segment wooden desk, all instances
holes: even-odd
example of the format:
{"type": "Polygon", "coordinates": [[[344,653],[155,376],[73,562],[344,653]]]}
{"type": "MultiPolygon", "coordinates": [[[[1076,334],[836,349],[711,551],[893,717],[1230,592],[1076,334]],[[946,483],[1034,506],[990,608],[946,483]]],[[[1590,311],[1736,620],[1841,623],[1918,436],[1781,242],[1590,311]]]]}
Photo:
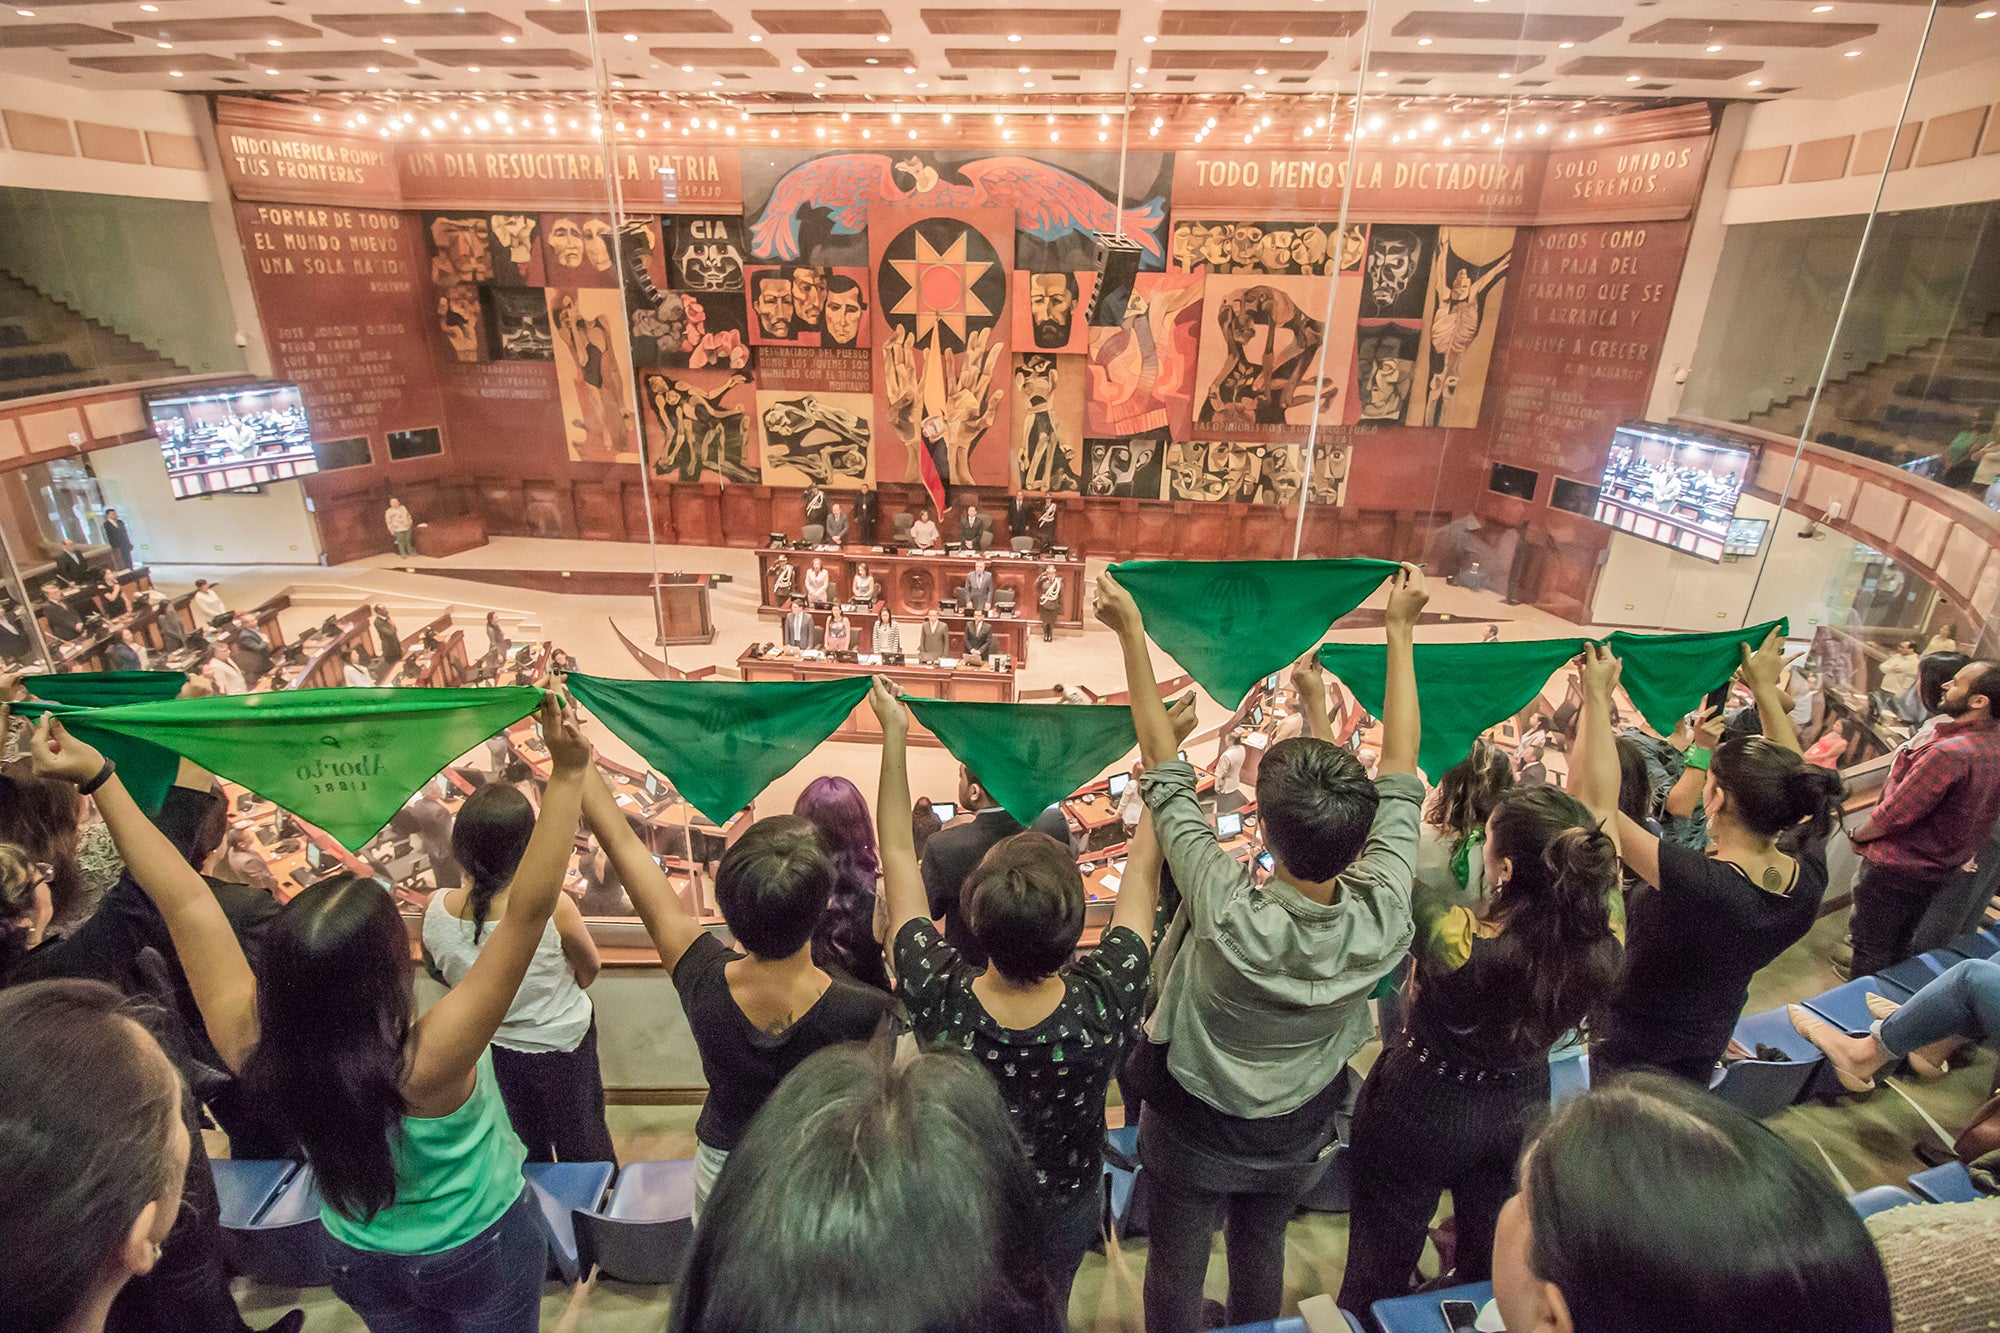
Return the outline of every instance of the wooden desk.
{"type": "Polygon", "coordinates": [[[660,606],[664,614],[664,624],[657,627],[665,645],[710,644],[716,635],[710,609],[709,588],[712,580],[709,575],[666,574],[659,577],[660,606]]]}
{"type": "MultiPolygon", "coordinates": [[[[1026,664],[1028,642],[1039,630],[1039,624],[1020,619],[989,616],[987,622],[993,632],[993,653],[1011,655],[1017,668],[1026,664]]],[[[874,616],[853,608],[846,608],[853,630],[854,652],[873,652],[874,616]]],[[[943,615],[939,618],[949,629],[953,655],[964,656],[964,627],[971,621],[969,616],[943,615]]],[[[914,645],[921,628],[922,620],[898,622],[905,644],[914,645]]],[[[807,608],[822,636],[833,611],[807,608]]],[[[783,619],[781,612],[766,607],[759,614],[783,619]]]]}
{"type": "Polygon", "coordinates": [[[787,556],[798,571],[798,595],[803,599],[803,574],[817,557],[832,576],[832,592],[842,601],[850,594],[854,567],[865,562],[876,581],[878,594],[897,618],[918,617],[953,597],[978,558],[987,560],[997,588],[1015,591],[1017,616],[1034,619],[1038,602],[1034,584],[1045,566],[1053,565],[1064,581],[1057,623],[1072,628],[1082,628],[1084,563],[1077,559],[1017,558],[1010,553],[990,552],[982,556],[932,554],[890,554],[853,547],[787,551],[766,548],[758,550],[761,610],[782,611],[782,605],[772,601],[772,571],[780,555],[787,556]]]}
{"type": "MultiPolygon", "coordinates": [[[[1014,673],[977,668],[948,669],[936,666],[911,665],[892,667],[779,657],[752,658],[747,652],[737,660],[738,673],[745,681],[799,681],[884,675],[906,693],[947,700],[977,702],[1016,702],[1016,690],[1014,673]]],[[[882,732],[865,698],[833,734],[833,739],[878,742],[882,732]]],[[[938,746],[942,743],[913,716],[910,726],[910,741],[916,744],[938,746]]]]}
{"type": "Polygon", "coordinates": [[[431,519],[418,523],[414,530],[414,549],[419,554],[435,558],[446,556],[487,545],[488,537],[483,516],[479,512],[431,519]]]}

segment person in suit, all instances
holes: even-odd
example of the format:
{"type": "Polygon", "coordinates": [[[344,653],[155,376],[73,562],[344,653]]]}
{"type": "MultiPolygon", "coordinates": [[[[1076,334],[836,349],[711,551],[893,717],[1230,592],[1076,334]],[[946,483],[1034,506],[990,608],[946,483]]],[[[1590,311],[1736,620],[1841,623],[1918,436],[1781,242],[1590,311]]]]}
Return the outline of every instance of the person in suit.
{"type": "Polygon", "coordinates": [[[825,607],[832,603],[832,584],[830,571],[823,567],[821,559],[815,556],[803,577],[803,590],[808,603],[814,607],[825,607]]]}
{"type": "MultiPolygon", "coordinates": [[[[1025,829],[997,803],[976,776],[961,764],[957,795],[958,807],[972,817],[946,827],[930,837],[921,858],[920,869],[932,918],[945,921],[945,940],[959,949],[965,962],[973,968],[986,968],[988,956],[966,925],[959,896],[966,879],[995,844],[1025,829]]],[[[1070,835],[1059,805],[1038,816],[1032,828],[1067,844],[1070,835]]]]}
{"type": "Polygon", "coordinates": [[[920,627],[919,648],[919,659],[930,664],[950,653],[949,630],[943,623],[936,608],[931,607],[920,627]]]}
{"type": "Polygon", "coordinates": [[[963,543],[972,550],[983,551],[989,549],[992,543],[992,520],[977,509],[976,501],[968,500],[965,512],[960,523],[960,536],[963,543]]]}
{"type": "Polygon", "coordinates": [[[104,538],[112,553],[113,567],[120,570],[133,569],[133,543],[128,528],[120,518],[116,509],[106,509],[103,521],[104,538]]]}
{"type": "Polygon", "coordinates": [[[856,543],[862,545],[870,545],[874,543],[877,524],[878,498],[874,488],[868,487],[858,493],[853,504],[853,530],[856,543]]]}
{"type": "Polygon", "coordinates": [[[270,671],[273,663],[269,642],[262,633],[239,617],[238,623],[233,631],[233,660],[246,679],[253,683],[270,671]]]}
{"type": "Polygon", "coordinates": [[[399,632],[385,605],[378,604],[374,609],[373,626],[380,644],[380,655],[385,665],[402,660],[403,652],[399,632]]]}
{"type": "Polygon", "coordinates": [[[894,621],[886,604],[879,608],[872,633],[872,651],[880,656],[901,655],[903,651],[899,627],[894,621]]]}
{"type": "Polygon", "coordinates": [[[782,623],[782,637],[785,645],[802,651],[813,647],[813,617],[794,598],[787,601],[782,623]]]}
{"type": "Polygon", "coordinates": [[[982,614],[991,608],[994,591],[994,577],[986,560],[979,560],[966,578],[965,589],[965,605],[969,613],[982,614]]]}
{"type": "Polygon", "coordinates": [[[73,641],[83,637],[82,619],[68,603],[54,596],[48,596],[40,611],[51,636],[61,640],[73,641]]]}
{"type": "Polygon", "coordinates": [[[0,606],[0,658],[15,660],[25,660],[33,654],[33,643],[28,630],[18,611],[11,602],[0,606]]]}
{"type": "Polygon", "coordinates": [[[824,489],[816,483],[808,485],[804,495],[804,525],[809,526],[816,525],[825,526],[829,510],[828,498],[824,489]]]}
{"type": "Polygon", "coordinates": [[[828,514],[825,525],[825,531],[828,541],[837,545],[845,545],[851,529],[850,517],[844,507],[837,506],[828,514]]]}
{"type": "Polygon", "coordinates": [[[1045,566],[1036,583],[1038,615],[1043,629],[1045,642],[1053,642],[1055,625],[1058,618],[1063,591],[1063,581],[1060,574],[1053,565],[1045,566]]]}
{"type": "Polygon", "coordinates": [[[145,669],[145,658],[131,630],[122,628],[106,649],[105,656],[107,666],[111,671],[128,672],[137,672],[145,669]]]}
{"type": "Polygon", "coordinates": [[[88,563],[74,541],[65,537],[61,543],[61,548],[54,559],[54,572],[65,583],[78,586],[87,585],[94,582],[88,563]]]}
{"type": "Polygon", "coordinates": [[[1544,760],[1545,747],[1540,741],[1524,747],[1517,756],[1517,785],[1547,784],[1548,775],[1544,760]]]}
{"type": "Polygon", "coordinates": [[[1037,519],[1038,503],[1025,489],[1016,492],[1010,501],[1008,515],[1009,538],[1034,537],[1037,519]]]}
{"type": "Polygon", "coordinates": [[[983,608],[976,608],[965,630],[965,653],[969,659],[984,661],[992,652],[994,638],[993,627],[987,619],[983,608]]]}

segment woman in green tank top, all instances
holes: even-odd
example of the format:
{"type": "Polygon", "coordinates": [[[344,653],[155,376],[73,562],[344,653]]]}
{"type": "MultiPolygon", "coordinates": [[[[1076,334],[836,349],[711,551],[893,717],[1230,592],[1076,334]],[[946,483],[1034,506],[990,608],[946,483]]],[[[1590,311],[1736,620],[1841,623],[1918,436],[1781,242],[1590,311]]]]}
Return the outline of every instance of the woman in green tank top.
{"type": "Polygon", "coordinates": [[[559,894],[580,814],[582,782],[593,757],[563,699],[548,694],[539,717],[554,769],[531,841],[511,884],[504,912],[463,981],[418,1017],[407,936],[390,891],[379,881],[340,874],[300,892],[274,920],[265,937],[261,986],[208,886],[134,803],[101,755],[45,718],[33,741],[36,772],[89,787],[129,869],[164,917],[213,1043],[231,1068],[245,1074],[302,1146],[322,1195],[334,1289],[375,1333],[427,1330],[535,1330],[546,1255],[521,1170],[524,1154],[499,1094],[487,1049],[521,982],[559,894]]]}

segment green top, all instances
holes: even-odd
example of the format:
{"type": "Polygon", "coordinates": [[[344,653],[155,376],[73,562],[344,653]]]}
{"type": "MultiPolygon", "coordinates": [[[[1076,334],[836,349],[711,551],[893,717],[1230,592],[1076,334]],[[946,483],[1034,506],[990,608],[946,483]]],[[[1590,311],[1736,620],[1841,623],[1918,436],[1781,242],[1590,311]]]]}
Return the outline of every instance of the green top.
{"type": "Polygon", "coordinates": [[[525,1190],[525,1149],[512,1127],[497,1084],[489,1046],[477,1062],[474,1091],[458,1109],[440,1118],[406,1117],[393,1146],[397,1180],[397,1201],[367,1222],[354,1221],[322,1203],[321,1219],[331,1237],[356,1249],[399,1254],[434,1254],[469,1242],[501,1218],[525,1190]]]}

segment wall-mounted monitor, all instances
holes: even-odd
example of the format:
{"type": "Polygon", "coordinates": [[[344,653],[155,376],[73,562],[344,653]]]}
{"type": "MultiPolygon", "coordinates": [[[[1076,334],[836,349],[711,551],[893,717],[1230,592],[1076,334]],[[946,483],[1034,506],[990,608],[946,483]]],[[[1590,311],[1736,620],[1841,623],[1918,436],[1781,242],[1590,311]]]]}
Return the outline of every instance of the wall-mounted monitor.
{"type": "Polygon", "coordinates": [[[315,441],[314,453],[321,473],[370,464],[372,457],[368,438],[364,436],[331,440],[315,441]]]}
{"type": "Polygon", "coordinates": [[[1729,438],[1649,422],[1631,422],[1617,427],[1601,479],[1594,518],[1624,532],[1712,562],[1720,562],[1741,491],[1756,458],[1749,444],[1729,438]]]}
{"type": "Polygon", "coordinates": [[[1540,476],[1536,471],[1496,462],[1490,468],[1489,489],[1494,492],[1523,500],[1532,500],[1540,476]]]}
{"type": "Polygon", "coordinates": [[[1558,509],[1588,517],[1594,517],[1600,492],[1599,486],[1557,476],[1553,482],[1549,504],[1551,508],[1558,509]]]}
{"type": "Polygon", "coordinates": [[[386,437],[389,455],[393,462],[440,454],[443,449],[440,430],[435,427],[389,432],[386,437]]]}
{"type": "Polygon", "coordinates": [[[296,384],[253,383],[195,390],[165,391],[145,396],[145,406],[166,463],[169,485],[177,499],[234,491],[251,491],[271,482],[309,475],[321,470],[300,392],[296,384]]]}
{"type": "Polygon", "coordinates": [[[1769,525],[1769,520],[1736,518],[1730,522],[1724,541],[1723,552],[1729,556],[1755,556],[1761,550],[1769,525]]]}

